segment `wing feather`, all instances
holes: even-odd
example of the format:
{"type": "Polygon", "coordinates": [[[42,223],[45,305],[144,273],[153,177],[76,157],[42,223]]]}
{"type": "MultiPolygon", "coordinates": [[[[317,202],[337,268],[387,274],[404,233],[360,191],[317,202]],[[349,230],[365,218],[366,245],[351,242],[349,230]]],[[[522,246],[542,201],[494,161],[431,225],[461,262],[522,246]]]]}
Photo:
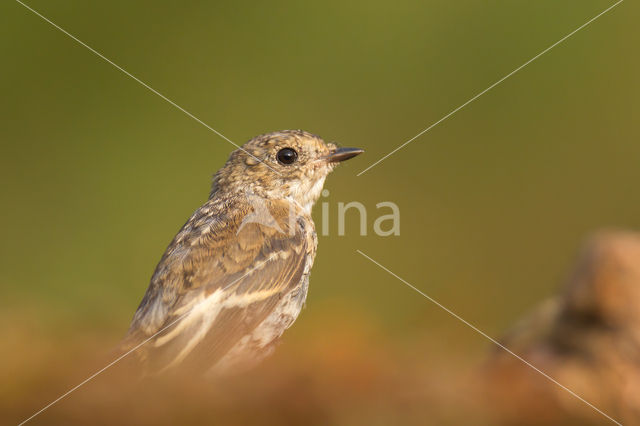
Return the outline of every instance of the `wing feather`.
{"type": "MultiPolygon", "coordinates": [[[[154,371],[183,362],[204,363],[211,366],[268,317],[284,296],[301,284],[306,265],[313,257],[315,246],[309,237],[309,231],[297,220],[290,221],[290,204],[283,201],[266,201],[267,210],[278,226],[268,226],[269,221],[258,218],[250,223],[242,223],[247,214],[255,214],[248,205],[210,202],[197,211],[185,225],[168,248],[156,269],[148,289],[135,315],[125,343],[125,350],[153,336],[141,351],[142,357],[154,371]]],[[[305,215],[301,210],[293,210],[294,215],[305,215]]]]}

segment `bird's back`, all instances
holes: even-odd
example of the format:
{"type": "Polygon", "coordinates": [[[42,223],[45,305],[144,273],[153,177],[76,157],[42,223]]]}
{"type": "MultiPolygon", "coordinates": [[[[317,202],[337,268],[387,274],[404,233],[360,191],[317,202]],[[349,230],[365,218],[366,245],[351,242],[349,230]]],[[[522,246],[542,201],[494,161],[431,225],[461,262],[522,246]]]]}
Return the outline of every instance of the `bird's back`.
{"type": "Polygon", "coordinates": [[[275,341],[296,319],[306,299],[309,272],[314,259],[317,242],[313,223],[309,215],[296,203],[285,200],[270,200],[258,197],[241,195],[212,198],[193,214],[168,247],[153,275],[148,289],[135,315],[122,349],[130,350],[141,344],[137,350],[148,371],[156,372],[182,364],[205,370],[219,370],[252,363],[267,354],[275,341]]]}

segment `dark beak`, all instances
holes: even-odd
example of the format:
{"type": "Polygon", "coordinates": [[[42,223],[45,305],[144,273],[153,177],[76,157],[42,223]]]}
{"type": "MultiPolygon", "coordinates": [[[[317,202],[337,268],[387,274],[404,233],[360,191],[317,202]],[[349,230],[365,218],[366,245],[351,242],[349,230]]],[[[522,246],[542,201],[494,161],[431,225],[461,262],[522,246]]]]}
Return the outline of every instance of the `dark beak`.
{"type": "Polygon", "coordinates": [[[332,163],[337,162],[341,162],[347,160],[356,156],[364,152],[364,150],[357,148],[338,148],[325,158],[327,161],[332,163]]]}

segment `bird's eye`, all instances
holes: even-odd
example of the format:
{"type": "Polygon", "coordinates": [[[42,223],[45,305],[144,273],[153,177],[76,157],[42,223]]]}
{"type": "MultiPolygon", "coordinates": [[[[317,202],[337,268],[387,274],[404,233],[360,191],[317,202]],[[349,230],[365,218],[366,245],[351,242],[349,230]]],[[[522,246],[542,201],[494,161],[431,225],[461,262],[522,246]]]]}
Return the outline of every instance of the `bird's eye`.
{"type": "Polygon", "coordinates": [[[284,148],[279,151],[278,152],[276,157],[277,157],[278,162],[284,165],[288,165],[292,164],[297,160],[298,156],[298,154],[294,149],[290,148],[284,148]]]}

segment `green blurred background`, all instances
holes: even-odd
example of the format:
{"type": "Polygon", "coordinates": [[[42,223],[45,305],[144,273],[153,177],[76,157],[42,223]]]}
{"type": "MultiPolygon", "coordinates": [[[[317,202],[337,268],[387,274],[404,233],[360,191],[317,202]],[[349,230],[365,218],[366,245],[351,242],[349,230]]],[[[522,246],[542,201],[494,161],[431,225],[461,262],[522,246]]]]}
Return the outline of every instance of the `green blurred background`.
{"type": "MultiPolygon", "coordinates": [[[[343,322],[358,322],[381,345],[414,352],[417,342],[471,366],[481,361],[489,346],[487,341],[356,253],[358,248],[492,336],[499,336],[521,315],[554,292],[567,273],[579,245],[590,232],[605,227],[640,228],[640,166],[638,4],[628,0],[359,178],[357,173],[614,3],[600,0],[365,2],[324,1],[315,3],[287,1],[245,3],[121,1],[97,2],[30,0],[29,5],[237,143],[269,131],[299,127],[347,146],[364,147],[366,154],[341,166],[328,180],[331,235],[321,236],[306,309],[285,337],[285,347],[320,336],[328,347],[343,322]],[[401,208],[401,236],[380,238],[371,231],[380,201],[394,201],[401,208]],[[347,236],[337,236],[337,202],[360,201],[369,209],[369,236],[360,236],[356,213],[347,216],[347,236]]],[[[30,348],[62,353],[81,336],[103,336],[104,348],[113,347],[126,330],[163,250],[188,216],[207,198],[211,175],[222,165],[234,147],[15,2],[0,3],[0,51],[3,61],[0,83],[0,186],[2,190],[0,268],[2,335],[6,374],[12,373],[13,389],[25,389],[26,365],[47,365],[47,357],[30,348]]],[[[55,388],[35,403],[35,407],[56,396],[55,388]]],[[[84,378],[81,370],[68,383],[84,378]]],[[[319,226],[319,207],[313,212],[319,226]]]]}

